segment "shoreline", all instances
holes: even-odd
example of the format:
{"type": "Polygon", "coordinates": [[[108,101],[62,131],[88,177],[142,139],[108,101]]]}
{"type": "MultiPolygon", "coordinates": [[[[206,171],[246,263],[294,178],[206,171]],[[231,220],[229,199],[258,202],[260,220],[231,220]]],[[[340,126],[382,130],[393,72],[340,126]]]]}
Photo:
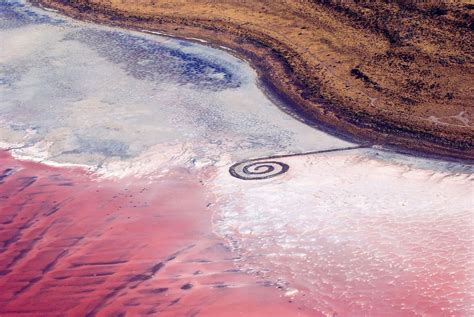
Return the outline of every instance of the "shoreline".
{"type": "Polygon", "coordinates": [[[419,157],[464,163],[474,164],[474,148],[469,144],[454,144],[450,139],[437,137],[427,132],[421,133],[406,127],[400,127],[364,113],[354,114],[350,110],[339,107],[323,99],[317,98],[316,107],[311,107],[316,102],[302,99],[293,91],[283,88],[278,72],[285,74],[288,85],[292,86],[294,90],[304,92],[305,88],[292,71],[286,60],[268,47],[263,47],[263,58],[251,49],[261,50],[262,43],[252,38],[242,38],[225,32],[185,25],[185,20],[182,25],[167,21],[156,21],[163,17],[140,16],[136,15],[130,16],[123,12],[118,12],[99,5],[91,5],[85,10],[70,4],[63,5],[61,1],[35,0],[28,0],[29,3],[46,10],[53,10],[60,14],[89,23],[95,23],[115,27],[122,27],[130,30],[190,41],[222,50],[247,62],[257,73],[257,84],[268,97],[283,111],[294,118],[310,126],[329,134],[345,140],[367,146],[379,147],[399,153],[419,157]],[[217,37],[210,39],[212,33],[219,35],[228,35],[226,42],[217,37]]]}

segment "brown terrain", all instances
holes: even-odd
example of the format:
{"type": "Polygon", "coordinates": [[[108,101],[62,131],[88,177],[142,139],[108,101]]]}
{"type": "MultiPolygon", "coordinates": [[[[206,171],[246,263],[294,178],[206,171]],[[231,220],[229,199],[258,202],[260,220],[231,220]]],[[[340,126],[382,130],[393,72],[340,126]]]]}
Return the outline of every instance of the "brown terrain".
{"type": "Polygon", "coordinates": [[[259,73],[263,86],[267,91],[290,105],[289,111],[296,113],[325,130],[359,141],[391,147],[399,150],[438,155],[448,158],[474,160],[473,100],[474,69],[473,4],[463,3],[418,3],[407,1],[354,3],[334,1],[256,0],[185,1],[173,0],[31,0],[36,3],[55,9],[76,18],[125,27],[161,31],[171,35],[204,39],[215,45],[226,46],[251,63],[259,73]]]}

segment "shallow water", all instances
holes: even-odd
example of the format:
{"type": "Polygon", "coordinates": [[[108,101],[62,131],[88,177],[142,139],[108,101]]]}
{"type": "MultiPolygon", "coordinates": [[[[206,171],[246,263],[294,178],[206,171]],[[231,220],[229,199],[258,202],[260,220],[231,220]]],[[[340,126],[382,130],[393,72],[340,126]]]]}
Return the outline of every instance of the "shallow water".
{"type": "Polygon", "coordinates": [[[184,143],[199,156],[216,161],[221,160],[222,153],[230,153],[233,159],[270,154],[277,152],[300,151],[344,146],[348,143],[334,138],[303,125],[279,110],[255,85],[256,75],[249,65],[223,51],[184,41],[75,22],[52,16],[47,23],[37,23],[38,19],[30,14],[30,10],[15,5],[1,8],[5,11],[25,12],[26,18],[9,23],[11,14],[4,18],[2,33],[4,45],[0,56],[2,63],[2,91],[0,107],[2,114],[3,141],[7,143],[19,143],[27,146],[17,154],[38,155],[57,162],[98,165],[111,158],[125,160],[139,156],[157,144],[180,145],[184,143]]]}
{"type": "MultiPolygon", "coordinates": [[[[232,309],[244,302],[252,309],[244,313],[259,315],[272,301],[286,315],[309,311],[309,315],[393,316],[442,315],[465,316],[473,314],[473,166],[410,157],[370,148],[314,153],[358,146],[309,127],[285,113],[259,89],[255,71],[246,63],[224,51],[183,40],[79,22],[15,1],[1,1],[0,14],[0,146],[15,157],[59,166],[59,171],[33,165],[28,171],[33,176],[36,169],[48,169],[40,176],[47,179],[51,173],[77,173],[67,166],[77,166],[88,178],[72,185],[80,192],[103,187],[117,186],[118,193],[128,186],[148,188],[159,197],[152,206],[146,206],[132,226],[127,224],[127,215],[136,213],[134,205],[128,206],[115,217],[102,213],[97,220],[97,227],[111,223],[121,228],[134,228],[126,232],[142,249],[141,256],[131,257],[132,244],[125,246],[122,256],[127,264],[118,263],[110,277],[92,287],[98,299],[110,298],[101,304],[84,301],[77,307],[65,305],[58,313],[70,311],[104,314],[121,311],[158,313],[148,301],[166,296],[138,288],[134,304],[122,281],[133,278],[124,273],[131,266],[143,271],[157,259],[146,256],[154,252],[183,247],[168,229],[191,230],[183,219],[200,219],[202,212],[208,212],[196,234],[186,238],[198,241],[198,245],[219,245],[219,239],[226,239],[231,249],[213,258],[213,248],[198,248],[210,264],[233,258],[193,283],[203,285],[219,278],[222,271],[235,269],[248,274],[222,278],[238,290],[222,307],[232,317],[232,309]],[[228,169],[234,164],[248,159],[313,151],[310,155],[276,157],[271,159],[273,167],[257,167],[251,177],[264,179],[244,180],[232,176],[228,169]],[[184,201],[173,209],[180,219],[168,222],[168,228],[157,224],[157,237],[153,233],[149,207],[155,207],[160,218],[168,197],[184,201]],[[244,292],[267,296],[267,302],[252,302],[244,292]],[[120,288],[111,295],[103,290],[110,287],[120,288]],[[158,196],[160,190],[169,191],[169,197],[158,196]],[[180,191],[179,186],[190,188],[189,193],[180,191]],[[270,287],[252,288],[260,282],[270,287]],[[211,236],[214,242],[201,242],[211,236]]],[[[107,233],[93,238],[80,222],[72,230],[85,239],[76,246],[54,246],[54,235],[45,237],[38,234],[51,220],[33,212],[39,203],[27,203],[38,195],[55,206],[56,195],[42,196],[39,185],[26,189],[25,196],[9,194],[1,187],[21,189],[7,171],[14,163],[4,159],[5,185],[0,181],[5,216],[32,212],[39,220],[28,235],[16,234],[26,224],[3,221],[0,228],[3,244],[0,263],[10,266],[6,272],[41,272],[25,280],[0,275],[0,285],[13,291],[1,298],[6,303],[14,303],[9,312],[24,306],[25,299],[41,309],[40,288],[47,288],[51,293],[65,285],[52,283],[61,267],[80,280],[74,269],[66,265],[92,247],[112,248],[107,233]],[[35,239],[35,234],[45,247],[56,251],[48,255],[58,268],[42,273],[39,254],[30,253],[14,267],[5,255],[21,251],[26,239],[35,239]],[[39,277],[36,290],[16,292],[39,277]],[[19,203],[27,209],[15,209],[19,203]],[[54,260],[64,250],[69,252],[54,260]]],[[[209,292],[199,293],[195,286],[178,301],[167,314],[193,314],[187,308],[196,306],[194,313],[211,314],[221,310],[202,310],[196,302],[223,298],[221,293],[209,292]]],[[[76,216],[69,215],[72,204],[60,207],[54,221],[73,221],[75,217],[92,217],[91,207],[75,210],[76,216]]],[[[234,170],[234,175],[245,179],[250,175],[244,164],[234,170]]],[[[159,275],[185,285],[187,279],[173,273],[159,275]]],[[[200,269],[200,262],[191,262],[185,270],[200,269]]],[[[161,281],[150,278],[151,287],[158,287],[161,281]]],[[[103,203],[110,209],[119,208],[113,203],[103,203]]]]}

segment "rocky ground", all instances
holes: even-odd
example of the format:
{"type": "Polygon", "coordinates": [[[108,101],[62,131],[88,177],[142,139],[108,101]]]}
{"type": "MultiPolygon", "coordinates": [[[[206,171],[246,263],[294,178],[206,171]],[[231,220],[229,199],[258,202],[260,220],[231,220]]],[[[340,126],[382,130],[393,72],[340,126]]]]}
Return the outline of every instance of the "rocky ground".
{"type": "Polygon", "coordinates": [[[474,80],[473,53],[473,5],[460,3],[442,4],[413,3],[406,1],[356,4],[349,2],[279,0],[275,1],[246,1],[228,0],[215,2],[203,1],[83,0],[35,0],[43,5],[54,8],[74,17],[135,28],[163,31],[173,35],[198,38],[233,49],[239,55],[249,60],[258,71],[265,86],[293,105],[295,111],[301,112],[321,127],[358,139],[388,146],[457,158],[472,159],[474,155],[473,126],[473,93],[472,84],[474,80]]]}

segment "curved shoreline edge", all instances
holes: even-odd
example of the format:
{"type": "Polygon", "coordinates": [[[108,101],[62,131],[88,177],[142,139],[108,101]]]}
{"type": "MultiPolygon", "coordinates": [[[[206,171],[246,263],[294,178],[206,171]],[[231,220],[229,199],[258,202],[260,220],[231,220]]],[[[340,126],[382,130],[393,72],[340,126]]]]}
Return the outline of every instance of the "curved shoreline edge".
{"type": "Polygon", "coordinates": [[[367,146],[375,146],[384,148],[398,153],[434,159],[464,163],[474,164],[474,146],[469,142],[456,142],[447,138],[441,138],[427,132],[415,131],[408,126],[400,127],[376,117],[361,112],[356,113],[321,98],[311,99],[303,97],[305,90],[304,84],[294,74],[285,58],[275,50],[252,38],[247,37],[243,38],[230,33],[227,34],[221,30],[213,30],[193,25],[182,20],[181,24],[168,20],[170,17],[157,17],[132,15],[95,4],[90,4],[86,7],[76,2],[68,2],[60,0],[26,0],[37,7],[56,10],[60,13],[78,20],[139,31],[161,32],[160,36],[169,36],[211,46],[218,49],[229,48],[226,52],[246,61],[256,70],[258,77],[258,85],[271,100],[282,110],[296,119],[327,133],[349,141],[367,146]],[[225,35],[228,40],[217,39],[216,34],[225,35]],[[281,82],[281,74],[285,75],[285,83],[281,82]],[[205,43],[198,39],[204,39],[205,43]],[[290,85],[292,89],[286,89],[290,85]]]}

